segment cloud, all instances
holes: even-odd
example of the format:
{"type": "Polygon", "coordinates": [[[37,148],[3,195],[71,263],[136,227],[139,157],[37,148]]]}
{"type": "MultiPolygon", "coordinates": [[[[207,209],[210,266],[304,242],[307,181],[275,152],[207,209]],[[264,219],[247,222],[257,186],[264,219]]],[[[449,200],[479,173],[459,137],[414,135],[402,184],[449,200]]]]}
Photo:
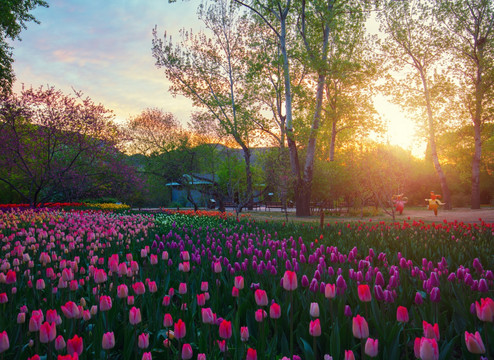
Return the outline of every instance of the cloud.
{"type": "Polygon", "coordinates": [[[177,35],[180,28],[198,27],[196,12],[198,1],[178,2],[170,5],[164,0],[149,0],[145,2],[138,0],[74,0],[69,2],[61,0],[52,0],[49,8],[40,8],[35,10],[34,15],[42,24],[30,24],[27,30],[21,34],[22,41],[13,43],[15,60],[14,68],[17,78],[16,90],[20,89],[22,83],[28,86],[52,85],[68,93],[74,89],[82,91],[87,96],[113,110],[120,121],[138,114],[146,107],[157,107],[173,112],[184,124],[188,119],[191,109],[191,102],[183,97],[174,98],[168,92],[168,84],[162,70],[156,68],[151,52],[152,28],[157,24],[160,30],[177,35]]]}

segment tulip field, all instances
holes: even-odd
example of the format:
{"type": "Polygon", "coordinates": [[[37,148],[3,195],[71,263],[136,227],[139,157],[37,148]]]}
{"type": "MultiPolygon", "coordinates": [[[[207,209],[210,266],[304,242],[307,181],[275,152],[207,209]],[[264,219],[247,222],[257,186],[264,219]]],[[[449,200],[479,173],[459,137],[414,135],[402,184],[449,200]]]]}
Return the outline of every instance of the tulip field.
{"type": "Polygon", "coordinates": [[[389,222],[371,220],[326,224],[323,229],[306,224],[257,221],[214,212],[166,211],[155,213],[103,210],[65,210],[57,209],[11,209],[0,212],[0,359],[305,359],[494,359],[494,224],[451,222],[428,223],[411,221],[389,222]]]}

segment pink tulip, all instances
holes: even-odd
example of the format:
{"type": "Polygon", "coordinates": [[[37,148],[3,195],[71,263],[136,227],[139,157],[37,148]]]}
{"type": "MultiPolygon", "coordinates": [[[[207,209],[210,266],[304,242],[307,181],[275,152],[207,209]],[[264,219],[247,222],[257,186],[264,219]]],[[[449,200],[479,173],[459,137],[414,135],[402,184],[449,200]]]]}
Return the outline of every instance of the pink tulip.
{"type": "Polygon", "coordinates": [[[309,326],[309,334],[314,337],[322,336],[321,335],[321,327],[319,318],[314,320],[311,320],[309,326]]]}
{"type": "Polygon", "coordinates": [[[152,353],[150,352],[144,352],[142,356],[141,360],[152,360],[152,353]]]}
{"type": "Polygon", "coordinates": [[[288,291],[292,291],[296,289],[298,285],[296,273],[292,271],[286,270],[283,277],[283,288],[288,291]]]}
{"type": "Polygon", "coordinates": [[[184,322],[180,319],[174,324],[174,334],[175,338],[180,339],[186,336],[186,326],[184,322]]]}
{"type": "Polygon", "coordinates": [[[370,357],[376,357],[378,353],[378,339],[374,339],[368,338],[367,339],[365,346],[365,354],[366,354],[370,357]]]}
{"type": "Polygon", "coordinates": [[[202,308],[201,311],[202,319],[203,323],[208,324],[213,324],[214,320],[213,314],[211,308],[202,308]]]}
{"type": "Polygon", "coordinates": [[[398,323],[399,322],[407,323],[409,321],[409,317],[408,310],[406,307],[402,306],[398,306],[397,311],[397,315],[396,315],[398,323]]]}
{"type": "Polygon", "coordinates": [[[249,332],[248,327],[241,327],[240,331],[241,339],[242,342],[247,342],[249,338],[249,332]]]}
{"type": "Polygon", "coordinates": [[[262,309],[257,309],[255,313],[255,319],[257,322],[261,322],[267,317],[267,313],[266,311],[262,309]]]}
{"type": "Polygon", "coordinates": [[[314,317],[319,317],[320,313],[319,307],[318,303],[314,302],[313,301],[310,305],[310,316],[316,318],[314,317]]]}
{"type": "Polygon", "coordinates": [[[280,305],[276,303],[272,303],[270,307],[270,318],[275,319],[277,319],[281,317],[281,309],[280,305]]]}
{"type": "Polygon", "coordinates": [[[104,350],[108,350],[112,349],[115,345],[115,337],[113,332],[108,332],[103,334],[102,343],[102,347],[104,350]]]}
{"type": "Polygon", "coordinates": [[[141,295],[145,293],[145,287],[144,283],[140,282],[137,282],[133,284],[132,285],[133,290],[136,295],[141,295]]]}
{"type": "Polygon", "coordinates": [[[264,306],[268,305],[268,300],[266,291],[259,289],[258,288],[255,292],[255,300],[257,305],[260,306],[264,306]]]}
{"type": "Polygon", "coordinates": [[[220,350],[220,352],[225,352],[227,348],[226,344],[226,340],[217,340],[217,343],[220,350]]]}
{"type": "Polygon", "coordinates": [[[179,294],[186,294],[187,292],[187,284],[185,283],[180,283],[179,286],[179,291],[178,289],[179,294]]]}
{"type": "Polygon", "coordinates": [[[98,283],[103,283],[107,281],[107,274],[105,270],[103,269],[95,269],[94,274],[94,279],[95,283],[100,284],[98,283]]]}
{"type": "Polygon", "coordinates": [[[325,287],[325,297],[329,299],[334,299],[336,295],[336,285],[334,284],[326,284],[325,287]]]}
{"type": "Polygon", "coordinates": [[[56,325],[54,322],[50,323],[48,322],[44,322],[41,326],[39,331],[40,341],[42,343],[48,343],[56,339],[56,325]]]}
{"type": "Polygon", "coordinates": [[[232,297],[239,297],[239,289],[234,286],[233,285],[232,292],[232,297]]]}
{"type": "Polygon", "coordinates": [[[60,335],[56,337],[55,342],[55,348],[57,351],[61,351],[62,350],[66,347],[66,343],[62,335],[60,335]]]}
{"type": "Polygon", "coordinates": [[[241,276],[236,276],[234,280],[234,285],[238,290],[242,290],[244,287],[244,278],[241,276]]]}
{"type": "Polygon", "coordinates": [[[200,353],[199,355],[198,353],[197,360],[206,360],[206,355],[204,353],[200,353]]]}
{"type": "Polygon", "coordinates": [[[43,290],[45,287],[45,283],[44,279],[38,279],[36,282],[36,289],[39,290],[43,290]]]}
{"type": "Polygon", "coordinates": [[[128,295],[128,289],[127,285],[123,284],[122,284],[117,287],[117,297],[123,299],[121,298],[126,298],[128,295]]]}
{"type": "Polygon", "coordinates": [[[423,337],[417,340],[420,341],[415,340],[414,347],[415,356],[422,360],[438,360],[439,356],[439,351],[436,339],[432,339],[423,337]]]}
{"type": "Polygon", "coordinates": [[[149,334],[147,333],[141,333],[138,337],[138,347],[141,349],[146,349],[149,345],[149,334]]]}
{"type": "Polygon", "coordinates": [[[439,341],[440,337],[438,324],[437,323],[433,325],[430,324],[425,321],[423,321],[423,328],[424,336],[425,338],[434,339],[437,341],[439,341]]]}
{"type": "Polygon", "coordinates": [[[163,298],[162,303],[163,306],[169,306],[170,304],[171,299],[169,295],[165,295],[163,298]]]}
{"type": "Polygon", "coordinates": [[[475,304],[476,313],[479,319],[480,320],[486,322],[493,322],[494,320],[494,301],[490,298],[483,298],[481,299],[480,300],[480,305],[478,301],[475,304]]]}
{"type": "Polygon", "coordinates": [[[148,284],[148,289],[150,293],[156,293],[157,291],[157,285],[155,281],[150,281],[148,284]]]}
{"type": "Polygon", "coordinates": [[[208,283],[207,281],[203,281],[202,283],[201,281],[201,291],[203,292],[207,292],[208,290],[208,283]]]}
{"type": "Polygon", "coordinates": [[[8,335],[6,331],[4,331],[0,333],[0,353],[1,353],[9,349],[10,345],[9,343],[9,339],[8,335]]]}
{"type": "Polygon", "coordinates": [[[80,314],[79,313],[79,309],[77,305],[73,302],[72,301],[68,301],[66,304],[61,306],[61,309],[65,317],[69,319],[78,318],[80,314]]]}
{"type": "Polygon", "coordinates": [[[4,304],[8,302],[8,297],[6,293],[0,293],[0,304],[4,304]]]}
{"type": "Polygon", "coordinates": [[[483,342],[479,332],[478,331],[474,334],[469,333],[465,330],[465,341],[468,351],[474,354],[482,354],[486,352],[486,350],[483,342]]]}
{"type": "Polygon", "coordinates": [[[163,323],[164,327],[168,327],[167,328],[172,326],[174,322],[173,321],[171,314],[167,313],[164,315],[164,319],[163,323]]]}
{"type": "Polygon", "coordinates": [[[68,354],[72,355],[76,352],[80,356],[83,350],[83,339],[76,334],[73,338],[68,340],[67,343],[67,350],[68,354]]]}
{"type": "Polygon", "coordinates": [[[131,325],[135,325],[140,323],[142,319],[141,318],[141,313],[139,308],[133,307],[132,307],[129,312],[129,322],[131,325]]]}
{"type": "Polygon", "coordinates": [[[34,332],[39,331],[40,327],[43,322],[44,318],[43,314],[41,310],[33,310],[29,323],[29,330],[30,332],[34,332]]]}
{"type": "Polygon", "coordinates": [[[366,284],[360,284],[362,285],[358,285],[358,296],[360,301],[365,302],[370,302],[372,297],[371,298],[371,294],[369,286],[366,284]]]}
{"type": "Polygon", "coordinates": [[[187,343],[184,343],[182,347],[182,359],[185,360],[191,359],[193,356],[193,351],[191,345],[187,343]]]}
{"type": "Polygon", "coordinates": [[[112,307],[112,301],[110,296],[108,296],[104,295],[100,297],[100,311],[107,311],[111,309],[112,307]]]}
{"type": "Polygon", "coordinates": [[[222,267],[220,262],[219,261],[215,261],[217,262],[214,262],[213,266],[213,270],[215,273],[219,273],[222,272],[222,267]]]}
{"type": "Polygon", "coordinates": [[[364,317],[361,316],[357,314],[353,319],[352,324],[353,336],[359,339],[363,339],[368,338],[369,334],[368,324],[367,323],[364,317]]]}
{"type": "Polygon", "coordinates": [[[344,359],[345,360],[355,360],[355,358],[354,354],[352,350],[345,350],[344,359]]]}

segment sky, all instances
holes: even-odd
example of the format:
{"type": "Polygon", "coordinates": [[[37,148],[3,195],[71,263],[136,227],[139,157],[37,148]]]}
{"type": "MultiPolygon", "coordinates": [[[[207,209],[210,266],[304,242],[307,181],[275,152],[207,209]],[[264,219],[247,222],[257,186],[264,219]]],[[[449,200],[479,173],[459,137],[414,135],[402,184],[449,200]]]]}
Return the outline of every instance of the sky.
{"type": "MultiPolygon", "coordinates": [[[[152,30],[157,24],[159,34],[167,33],[176,36],[181,28],[193,27],[196,31],[200,29],[196,9],[200,2],[196,0],[180,1],[171,4],[166,0],[49,0],[50,8],[37,8],[32,13],[41,23],[29,23],[27,29],[20,34],[22,41],[13,41],[16,81],[13,91],[20,91],[23,85],[27,87],[52,86],[68,94],[74,90],[81,91],[96,103],[100,103],[114,112],[116,121],[122,123],[150,107],[157,107],[174,114],[181,123],[186,125],[192,111],[191,101],[181,96],[173,97],[168,91],[168,84],[162,69],[157,68],[151,52],[152,30]]],[[[398,106],[392,105],[382,96],[376,98],[375,105],[381,116],[388,124],[389,134],[386,138],[392,144],[401,146],[419,157],[423,157],[423,149],[413,142],[414,125],[400,110],[398,106]]]]}

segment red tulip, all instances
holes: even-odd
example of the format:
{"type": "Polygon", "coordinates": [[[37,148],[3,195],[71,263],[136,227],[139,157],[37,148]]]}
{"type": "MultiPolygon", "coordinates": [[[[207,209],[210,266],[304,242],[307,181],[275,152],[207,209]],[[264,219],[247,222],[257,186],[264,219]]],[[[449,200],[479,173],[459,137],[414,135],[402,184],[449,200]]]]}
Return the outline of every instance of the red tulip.
{"type": "Polygon", "coordinates": [[[50,323],[48,322],[44,322],[41,326],[39,331],[40,341],[42,343],[48,343],[56,339],[56,325],[54,322],[50,323]]]}
{"type": "Polygon", "coordinates": [[[321,327],[319,318],[314,320],[311,320],[309,326],[309,334],[314,337],[317,337],[321,335],[321,327]]]}
{"type": "Polygon", "coordinates": [[[396,314],[397,320],[398,322],[402,322],[405,323],[409,321],[409,317],[408,310],[406,307],[402,306],[398,306],[397,311],[397,316],[396,314]]]}
{"type": "Polygon", "coordinates": [[[76,352],[80,356],[83,350],[83,339],[76,334],[73,338],[68,340],[67,343],[67,350],[68,354],[72,355],[76,352]]]}
{"type": "Polygon", "coordinates": [[[255,349],[249,348],[248,347],[247,353],[246,360],[257,360],[257,351],[255,349]]]}
{"type": "Polygon", "coordinates": [[[276,303],[272,303],[270,307],[270,318],[275,319],[277,319],[281,317],[281,309],[280,305],[276,303]]]}
{"type": "Polygon", "coordinates": [[[233,285],[232,292],[232,297],[239,297],[239,289],[234,286],[233,285]]]}
{"type": "Polygon", "coordinates": [[[378,353],[378,339],[374,339],[368,338],[367,339],[365,346],[365,354],[366,354],[371,357],[376,357],[378,353]]]}
{"type": "Polygon", "coordinates": [[[129,312],[129,323],[133,325],[139,324],[141,321],[142,320],[141,315],[140,309],[135,307],[132,307],[129,312]]]}
{"type": "Polygon", "coordinates": [[[357,314],[353,319],[352,324],[353,336],[359,339],[363,339],[368,338],[369,334],[369,332],[368,325],[364,317],[361,316],[357,314]]]}
{"type": "Polygon", "coordinates": [[[112,349],[115,345],[115,337],[113,332],[108,332],[103,334],[102,343],[102,347],[104,350],[108,350],[112,349]]]}
{"type": "Polygon", "coordinates": [[[286,270],[283,277],[283,288],[288,291],[292,291],[296,289],[298,286],[297,277],[296,273],[292,271],[286,270]]]}
{"type": "Polygon", "coordinates": [[[232,326],[230,321],[223,320],[220,324],[219,327],[219,336],[224,339],[229,339],[232,335],[232,326]]]}
{"type": "Polygon", "coordinates": [[[266,291],[259,289],[258,288],[255,292],[255,300],[258,306],[264,306],[268,305],[268,300],[266,291]]]}
{"type": "Polygon", "coordinates": [[[370,302],[371,300],[371,294],[369,286],[366,284],[360,284],[362,285],[358,285],[358,296],[361,302],[370,302]]]}
{"type": "Polygon", "coordinates": [[[478,331],[474,334],[469,333],[465,330],[465,341],[468,351],[474,354],[482,354],[486,352],[486,350],[483,342],[479,332],[478,331]]]}
{"type": "Polygon", "coordinates": [[[8,302],[8,297],[6,293],[0,293],[0,304],[3,304],[8,302]]]}
{"type": "Polygon", "coordinates": [[[6,331],[4,331],[0,333],[0,353],[1,353],[9,349],[10,345],[9,343],[9,339],[8,335],[6,331]]]}
{"type": "Polygon", "coordinates": [[[180,339],[186,336],[186,326],[184,322],[180,319],[174,324],[174,334],[175,338],[180,339]]]}
{"type": "Polygon", "coordinates": [[[197,305],[202,307],[203,306],[205,305],[206,297],[205,299],[205,294],[203,293],[199,294],[197,294],[197,305]]]}

